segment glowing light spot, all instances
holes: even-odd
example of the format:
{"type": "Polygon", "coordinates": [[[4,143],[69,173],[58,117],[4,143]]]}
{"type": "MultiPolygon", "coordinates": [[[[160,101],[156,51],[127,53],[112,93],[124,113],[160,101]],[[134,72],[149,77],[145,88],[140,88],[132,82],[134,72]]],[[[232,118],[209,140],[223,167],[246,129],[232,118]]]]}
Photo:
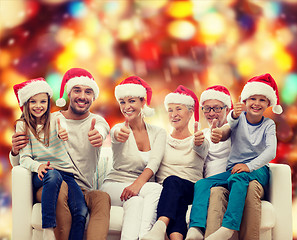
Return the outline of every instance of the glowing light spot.
{"type": "Polygon", "coordinates": [[[274,19],[278,17],[281,12],[281,6],[279,2],[278,2],[270,1],[272,2],[268,2],[264,5],[266,6],[262,8],[264,12],[264,14],[267,18],[274,19]]]}
{"type": "Polygon", "coordinates": [[[135,28],[133,22],[130,20],[124,20],[120,22],[118,30],[118,38],[123,41],[129,40],[130,39],[134,36],[135,32],[135,28]]]}
{"type": "Polygon", "coordinates": [[[200,31],[201,36],[206,44],[213,44],[223,37],[223,35],[226,29],[225,25],[224,20],[221,15],[220,15],[216,13],[211,13],[202,18],[200,22],[200,31]]]}
{"type": "Polygon", "coordinates": [[[73,66],[75,62],[75,55],[71,52],[68,50],[67,50],[58,55],[58,56],[56,60],[56,67],[62,72],[66,72],[69,68],[73,67],[73,66]]]}
{"type": "Polygon", "coordinates": [[[237,68],[240,74],[244,76],[249,76],[253,73],[254,69],[254,61],[251,59],[247,58],[245,59],[241,59],[243,60],[239,61],[237,68]]]}
{"type": "Polygon", "coordinates": [[[178,21],[173,21],[173,22],[169,24],[168,29],[169,34],[173,37],[177,38],[178,39],[186,40],[191,39],[194,35],[196,31],[195,26],[190,22],[182,20],[176,20],[178,21]]]}
{"type": "Polygon", "coordinates": [[[288,71],[292,69],[293,61],[292,57],[286,52],[282,49],[277,49],[277,50],[274,55],[276,63],[280,69],[284,71],[288,71]]]}
{"type": "Polygon", "coordinates": [[[74,17],[75,18],[80,18],[84,17],[87,13],[87,9],[84,3],[83,2],[75,1],[74,2],[70,2],[68,6],[68,8],[70,15],[74,17]]]}
{"type": "Polygon", "coordinates": [[[96,68],[101,76],[107,77],[111,76],[114,72],[115,70],[115,66],[113,58],[109,57],[105,58],[103,58],[99,59],[98,63],[96,68]]]}
{"type": "MultiPolygon", "coordinates": [[[[53,91],[53,100],[55,101],[60,98],[60,88],[62,79],[62,75],[61,75],[58,73],[50,73],[50,74],[46,76],[46,80],[48,84],[49,84],[53,91]]],[[[63,96],[65,100],[66,99],[67,99],[66,95],[67,97],[66,91],[65,91],[63,96]]]]}
{"type": "Polygon", "coordinates": [[[169,6],[167,11],[169,15],[175,18],[184,18],[188,17],[192,15],[192,10],[193,6],[191,2],[185,1],[174,1],[170,2],[169,6]]]}
{"type": "Polygon", "coordinates": [[[288,104],[292,104],[296,101],[297,95],[297,74],[291,74],[289,75],[288,75],[285,81],[284,87],[282,89],[281,94],[281,98],[284,103],[288,104]]]}
{"type": "Polygon", "coordinates": [[[73,48],[72,48],[76,56],[80,57],[82,59],[87,59],[91,57],[95,49],[96,48],[94,43],[89,39],[87,38],[83,38],[85,39],[79,39],[73,42],[73,48]]]}

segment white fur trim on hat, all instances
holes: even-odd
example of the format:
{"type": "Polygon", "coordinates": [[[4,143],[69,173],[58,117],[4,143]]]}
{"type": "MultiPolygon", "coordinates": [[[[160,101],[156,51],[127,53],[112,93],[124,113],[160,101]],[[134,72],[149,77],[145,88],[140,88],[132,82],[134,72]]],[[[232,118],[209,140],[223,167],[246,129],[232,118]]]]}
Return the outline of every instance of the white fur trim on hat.
{"type": "Polygon", "coordinates": [[[185,94],[174,93],[170,93],[165,97],[164,104],[166,109],[168,110],[168,104],[172,103],[177,104],[181,104],[190,106],[194,106],[195,104],[195,103],[194,99],[190,96],[185,94]]]}
{"type": "Polygon", "coordinates": [[[21,108],[24,104],[26,102],[33,96],[40,93],[46,93],[51,97],[53,96],[53,92],[51,88],[46,81],[32,81],[21,89],[18,92],[19,104],[21,108]]]}
{"type": "Polygon", "coordinates": [[[146,90],[142,85],[138,84],[132,84],[129,83],[125,84],[121,84],[116,86],[115,89],[115,96],[118,101],[120,98],[129,97],[127,96],[136,97],[146,97],[147,93],[146,94],[146,90]]]}
{"type": "Polygon", "coordinates": [[[203,91],[200,97],[200,105],[202,106],[205,101],[208,100],[216,100],[220,101],[224,104],[230,109],[231,109],[231,97],[228,95],[222,92],[214,90],[215,89],[209,89],[204,91],[203,91]]]}
{"type": "Polygon", "coordinates": [[[241,102],[242,102],[247,99],[251,96],[256,95],[263,95],[268,98],[270,102],[270,106],[275,106],[277,102],[277,99],[276,94],[272,87],[265,83],[259,82],[248,82],[244,87],[241,93],[241,102]]]}
{"type": "Polygon", "coordinates": [[[99,95],[99,88],[97,84],[94,79],[90,78],[86,76],[81,76],[79,77],[75,77],[68,80],[66,84],[66,88],[67,94],[69,94],[71,90],[74,86],[79,85],[87,86],[93,89],[94,93],[94,98],[97,99],[99,95]]]}
{"type": "Polygon", "coordinates": [[[154,109],[147,106],[147,105],[146,103],[142,109],[142,112],[145,118],[146,117],[150,117],[154,115],[155,114],[155,110],[154,109]]]}

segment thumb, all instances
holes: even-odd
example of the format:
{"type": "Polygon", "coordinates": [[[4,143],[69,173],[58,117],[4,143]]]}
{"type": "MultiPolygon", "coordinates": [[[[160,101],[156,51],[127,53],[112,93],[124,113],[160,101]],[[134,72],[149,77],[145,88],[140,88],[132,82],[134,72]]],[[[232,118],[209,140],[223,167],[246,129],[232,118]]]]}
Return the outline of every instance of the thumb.
{"type": "Polygon", "coordinates": [[[126,116],[125,121],[125,125],[128,129],[129,127],[129,120],[126,116]]]}
{"type": "Polygon", "coordinates": [[[93,118],[91,124],[90,131],[95,129],[96,120],[97,119],[93,118]]]}
{"type": "Polygon", "coordinates": [[[199,124],[196,120],[194,124],[194,133],[198,132],[199,128],[199,124]]]}
{"type": "Polygon", "coordinates": [[[211,129],[217,128],[218,120],[217,119],[213,119],[211,129]]]}
{"type": "Polygon", "coordinates": [[[50,166],[50,161],[48,161],[46,165],[49,166],[50,166]]]}
{"type": "Polygon", "coordinates": [[[57,118],[58,129],[59,131],[62,127],[61,126],[60,118],[57,118]]]}
{"type": "Polygon", "coordinates": [[[241,102],[241,96],[239,96],[238,102],[242,103],[241,102]]]}

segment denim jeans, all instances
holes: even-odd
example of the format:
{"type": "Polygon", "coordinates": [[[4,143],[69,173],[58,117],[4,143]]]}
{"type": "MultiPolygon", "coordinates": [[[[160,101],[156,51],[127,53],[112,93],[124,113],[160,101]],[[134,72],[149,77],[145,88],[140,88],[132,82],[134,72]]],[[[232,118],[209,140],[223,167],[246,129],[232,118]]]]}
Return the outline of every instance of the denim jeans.
{"type": "Polygon", "coordinates": [[[38,178],[38,174],[36,173],[33,174],[33,189],[35,193],[40,187],[43,187],[41,200],[42,208],[42,228],[51,228],[56,227],[56,206],[61,184],[63,180],[67,183],[68,187],[68,204],[72,217],[72,223],[70,232],[69,239],[73,239],[78,240],[83,239],[84,232],[88,211],[83,194],[80,188],[75,181],[73,174],[57,170],[48,170],[44,177],[42,181],[38,178]]]}
{"type": "Polygon", "coordinates": [[[230,191],[228,204],[227,209],[224,215],[222,226],[234,230],[239,231],[248,187],[250,181],[256,180],[264,187],[268,184],[269,180],[269,168],[265,166],[252,172],[243,172],[239,173],[231,174],[231,170],[197,181],[194,188],[194,196],[192,208],[190,216],[190,227],[199,227],[205,230],[206,224],[207,216],[210,192],[210,189],[215,186],[222,186],[226,188],[230,191]]]}

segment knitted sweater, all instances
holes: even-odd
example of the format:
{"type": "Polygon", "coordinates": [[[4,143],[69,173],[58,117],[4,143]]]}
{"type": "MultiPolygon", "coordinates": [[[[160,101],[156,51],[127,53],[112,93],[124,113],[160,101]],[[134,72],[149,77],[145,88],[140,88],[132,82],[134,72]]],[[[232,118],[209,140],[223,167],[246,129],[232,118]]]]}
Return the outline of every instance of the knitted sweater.
{"type": "Polygon", "coordinates": [[[201,146],[195,146],[193,143],[193,136],[181,140],[173,138],[171,135],[167,135],[167,140],[165,154],[158,171],[156,175],[156,181],[162,184],[165,179],[166,178],[171,175],[177,176],[195,183],[197,181],[203,178],[203,167],[205,158],[208,152],[209,143],[206,139],[201,146]]]}

